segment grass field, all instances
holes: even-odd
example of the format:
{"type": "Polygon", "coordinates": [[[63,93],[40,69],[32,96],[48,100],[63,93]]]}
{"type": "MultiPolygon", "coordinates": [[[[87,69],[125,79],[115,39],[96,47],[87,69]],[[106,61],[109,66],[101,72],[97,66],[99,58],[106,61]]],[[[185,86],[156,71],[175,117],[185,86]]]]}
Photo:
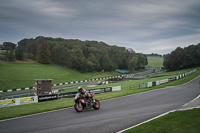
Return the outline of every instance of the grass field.
{"type": "Polygon", "coordinates": [[[42,64],[32,61],[28,60],[30,61],[24,62],[26,61],[20,62],[9,63],[0,61],[0,90],[11,89],[29,87],[33,86],[34,82],[34,79],[53,79],[53,83],[63,83],[67,82],[85,80],[95,78],[105,77],[115,75],[119,75],[119,73],[113,72],[107,72],[101,73],[101,72],[81,73],[74,70],[70,69],[60,66],[52,64],[48,65],[42,64]]]}
{"type": "Polygon", "coordinates": [[[147,57],[148,61],[148,66],[157,67],[163,67],[163,60],[164,62],[163,58],[159,57],[147,57]]]}
{"type": "Polygon", "coordinates": [[[200,131],[200,113],[200,109],[193,109],[191,110],[174,112],[159,118],[151,121],[147,123],[143,124],[139,126],[126,131],[123,133],[199,133],[200,131]]]}
{"type": "MultiPolygon", "coordinates": [[[[82,73],[60,66],[53,64],[46,65],[44,64],[40,64],[34,61],[30,60],[25,60],[27,61],[19,61],[13,62],[7,63],[9,62],[0,61],[0,90],[4,90],[13,89],[19,88],[32,87],[34,83],[34,79],[53,79],[53,84],[69,82],[74,81],[86,80],[96,78],[111,76],[115,75],[119,75],[119,73],[113,72],[106,72],[102,73],[100,72],[82,73]]],[[[152,57],[148,57],[148,61],[150,66],[154,66],[157,67],[162,65],[163,59],[161,58],[152,57]]]]}

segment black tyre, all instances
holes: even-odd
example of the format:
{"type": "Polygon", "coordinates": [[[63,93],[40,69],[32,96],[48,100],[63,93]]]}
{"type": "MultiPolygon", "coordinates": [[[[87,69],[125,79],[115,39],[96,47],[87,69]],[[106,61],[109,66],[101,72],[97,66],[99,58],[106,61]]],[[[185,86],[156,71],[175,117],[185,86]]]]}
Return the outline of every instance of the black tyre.
{"type": "Polygon", "coordinates": [[[100,102],[99,101],[95,99],[95,101],[93,105],[94,110],[95,109],[99,109],[100,107],[100,102]]]}
{"type": "Polygon", "coordinates": [[[82,112],[83,110],[84,109],[82,104],[76,103],[75,103],[74,107],[77,112],[82,112]]]}

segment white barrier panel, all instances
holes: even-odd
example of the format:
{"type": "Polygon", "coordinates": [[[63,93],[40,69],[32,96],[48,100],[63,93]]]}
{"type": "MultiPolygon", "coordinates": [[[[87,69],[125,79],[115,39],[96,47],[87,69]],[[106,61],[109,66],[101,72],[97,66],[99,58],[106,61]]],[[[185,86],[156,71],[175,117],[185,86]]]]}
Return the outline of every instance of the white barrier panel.
{"type": "Polygon", "coordinates": [[[152,82],[148,82],[147,85],[148,88],[152,87],[152,82]]]}
{"type": "Polygon", "coordinates": [[[7,99],[5,100],[0,100],[0,108],[3,107],[14,106],[15,104],[15,99],[7,99]]]}
{"type": "Polygon", "coordinates": [[[160,81],[156,81],[156,85],[159,85],[160,83],[160,81]]]}
{"type": "Polygon", "coordinates": [[[24,104],[37,103],[38,101],[38,96],[32,96],[30,97],[16,98],[15,99],[15,103],[16,101],[15,105],[20,105],[24,104]]]}
{"type": "Polygon", "coordinates": [[[112,91],[121,91],[121,86],[115,86],[117,87],[112,87],[112,91]]]}
{"type": "Polygon", "coordinates": [[[38,102],[38,96],[34,96],[30,97],[16,98],[12,99],[0,100],[0,108],[3,107],[5,107],[12,106],[25,104],[36,103],[38,102]]]}
{"type": "Polygon", "coordinates": [[[162,79],[164,80],[160,80],[160,84],[163,84],[168,82],[168,79],[162,79]]]}

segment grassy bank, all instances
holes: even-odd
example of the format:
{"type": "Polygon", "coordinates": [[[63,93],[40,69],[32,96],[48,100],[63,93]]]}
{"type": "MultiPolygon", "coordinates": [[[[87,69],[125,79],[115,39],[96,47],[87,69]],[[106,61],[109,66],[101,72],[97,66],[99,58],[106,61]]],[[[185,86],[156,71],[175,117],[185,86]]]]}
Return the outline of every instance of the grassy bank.
{"type": "MultiPolygon", "coordinates": [[[[197,68],[197,71],[191,75],[178,80],[150,88],[142,89],[138,89],[139,82],[140,83],[145,82],[154,81],[162,79],[169,77],[172,77],[177,75],[188,71],[193,70],[194,69],[190,69],[179,71],[167,73],[163,73],[158,76],[160,77],[151,77],[146,79],[138,80],[128,80],[121,82],[105,85],[98,86],[95,88],[101,88],[109,86],[117,86],[121,85],[122,89],[121,91],[115,92],[102,93],[102,94],[95,95],[95,99],[96,98],[100,100],[108,99],[122,96],[151,90],[156,89],[162,88],[168,86],[180,85],[181,84],[189,81],[200,75],[200,68],[197,68]],[[129,87],[130,85],[134,86],[130,91],[129,87]]],[[[14,106],[10,107],[0,108],[0,120],[10,118],[32,114],[58,109],[73,106],[74,103],[73,98],[68,98],[66,99],[62,99],[51,101],[44,102],[31,104],[25,105],[14,106]]],[[[68,91],[77,90],[77,88],[72,88],[71,90],[69,89],[68,91]]]]}
{"type": "Polygon", "coordinates": [[[0,65],[0,90],[11,89],[27,87],[31,87],[34,83],[34,79],[53,79],[53,84],[56,83],[63,83],[67,82],[85,80],[95,78],[105,77],[115,75],[119,75],[119,73],[113,72],[103,72],[105,73],[97,72],[85,73],[81,73],[77,71],[53,64],[46,65],[44,64],[40,64],[36,62],[32,61],[28,60],[30,61],[24,61],[22,62],[18,61],[13,63],[2,62],[1,60],[0,65]]]}
{"type": "Polygon", "coordinates": [[[163,67],[163,61],[164,61],[162,57],[147,57],[148,61],[148,66],[157,67],[163,67]]]}
{"type": "Polygon", "coordinates": [[[147,123],[143,124],[139,126],[126,131],[123,133],[199,133],[200,131],[200,125],[199,127],[200,121],[200,109],[193,109],[191,110],[174,112],[159,118],[151,121],[147,123]]]}
{"type": "MultiPolygon", "coordinates": [[[[34,83],[34,79],[53,79],[53,84],[69,82],[76,81],[86,80],[96,78],[111,76],[115,75],[119,75],[119,73],[113,72],[105,72],[103,73],[99,72],[81,73],[77,71],[57,65],[53,64],[49,64],[47,65],[38,63],[32,60],[24,60],[26,61],[22,61],[8,62],[0,61],[0,90],[4,90],[13,89],[19,88],[32,87],[34,83]]],[[[163,58],[149,57],[148,58],[148,65],[151,66],[157,67],[161,67],[163,62],[163,58]]],[[[140,70],[138,71],[134,71],[134,73],[140,72],[140,70]]]]}

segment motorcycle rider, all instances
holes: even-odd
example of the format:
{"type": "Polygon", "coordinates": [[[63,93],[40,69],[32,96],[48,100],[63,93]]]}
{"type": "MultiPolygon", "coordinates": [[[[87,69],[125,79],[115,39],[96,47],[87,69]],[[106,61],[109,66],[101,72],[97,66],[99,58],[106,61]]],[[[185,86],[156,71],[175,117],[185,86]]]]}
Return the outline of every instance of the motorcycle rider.
{"type": "Polygon", "coordinates": [[[81,93],[83,97],[87,99],[87,101],[91,102],[89,103],[92,104],[92,95],[89,93],[90,92],[81,87],[78,87],[78,92],[80,95],[81,93]]]}

